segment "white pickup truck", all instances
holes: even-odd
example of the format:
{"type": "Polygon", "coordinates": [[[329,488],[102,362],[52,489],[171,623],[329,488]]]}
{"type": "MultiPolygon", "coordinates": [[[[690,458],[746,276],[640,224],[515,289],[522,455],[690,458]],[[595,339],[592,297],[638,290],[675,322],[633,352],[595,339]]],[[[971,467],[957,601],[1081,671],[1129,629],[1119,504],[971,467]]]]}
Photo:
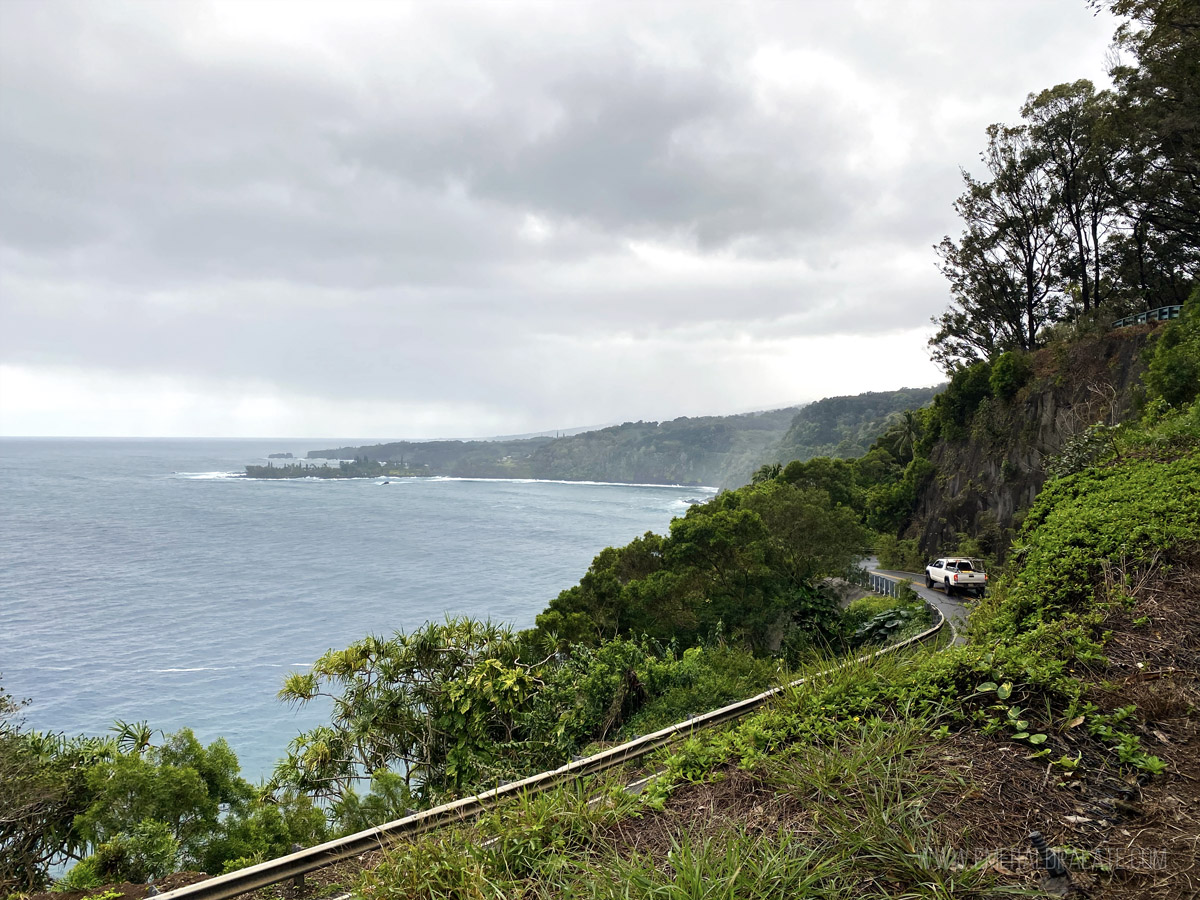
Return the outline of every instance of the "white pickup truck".
{"type": "Polygon", "coordinates": [[[972,592],[980,599],[984,596],[987,584],[987,576],[978,560],[962,557],[950,557],[936,560],[927,566],[925,572],[925,586],[931,589],[935,584],[943,587],[948,595],[952,595],[959,590],[972,592]]]}

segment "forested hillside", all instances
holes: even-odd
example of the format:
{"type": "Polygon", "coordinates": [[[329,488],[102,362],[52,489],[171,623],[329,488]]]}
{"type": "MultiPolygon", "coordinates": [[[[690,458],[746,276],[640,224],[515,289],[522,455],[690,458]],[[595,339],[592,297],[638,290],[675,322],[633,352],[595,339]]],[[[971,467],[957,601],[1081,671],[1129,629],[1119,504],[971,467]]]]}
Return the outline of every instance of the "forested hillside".
{"type": "Polygon", "coordinates": [[[555,440],[547,436],[514,440],[478,441],[449,440],[417,442],[409,441],[308,451],[306,458],[384,462],[412,470],[414,474],[441,475],[460,477],[532,477],[532,456],[538,449],[555,440]]]}
{"type": "Polygon", "coordinates": [[[537,478],[611,481],[637,483],[652,482],[711,485],[721,484],[731,468],[755,457],[787,428],[798,410],[793,408],[730,416],[684,417],[659,423],[649,422],[628,423],[559,439],[538,449],[531,462],[537,478]]]}
{"type": "Polygon", "coordinates": [[[795,415],[787,431],[778,442],[768,447],[755,464],[731,470],[723,485],[729,488],[745,484],[762,465],[785,464],[794,460],[804,461],[819,456],[846,458],[860,456],[885,431],[895,416],[927,405],[944,386],[940,386],[824,398],[803,408],[795,415]]]}
{"type": "MultiPolygon", "coordinates": [[[[901,412],[927,405],[941,388],[932,387],[826,398],[806,406],[727,416],[684,417],[662,422],[632,422],[557,438],[542,437],[519,440],[399,442],[309,451],[308,459],[336,459],[386,463],[407,474],[470,477],[504,477],[636,483],[657,483],[735,487],[745,484],[764,463],[804,460],[820,455],[847,457],[861,455],[901,412]]],[[[289,477],[284,471],[264,473],[257,468],[253,474],[289,477]]],[[[350,474],[370,474],[370,469],[354,469],[350,474]]]]}
{"type": "Polygon", "coordinates": [[[632,422],[558,438],[541,437],[521,440],[401,442],[310,451],[307,458],[383,461],[407,467],[412,473],[469,477],[506,477],[638,483],[717,485],[732,467],[745,468],[762,453],[762,449],[785,432],[799,408],[790,408],[726,416],[684,417],[662,422],[632,422]]]}

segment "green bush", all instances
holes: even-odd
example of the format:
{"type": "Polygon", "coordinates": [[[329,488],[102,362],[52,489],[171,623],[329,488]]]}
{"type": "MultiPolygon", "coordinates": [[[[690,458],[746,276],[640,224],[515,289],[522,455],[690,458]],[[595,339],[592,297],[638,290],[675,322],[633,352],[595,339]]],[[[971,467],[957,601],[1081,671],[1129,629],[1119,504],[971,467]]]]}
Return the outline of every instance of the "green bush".
{"type": "Polygon", "coordinates": [[[961,367],[955,370],[945,391],[935,397],[933,404],[929,430],[922,444],[922,449],[927,449],[928,443],[939,436],[952,441],[964,440],[968,435],[975,413],[981,402],[992,395],[991,378],[991,365],[984,360],[968,366],[961,367]]]}
{"type": "Polygon", "coordinates": [[[1009,350],[999,355],[993,362],[989,382],[992,393],[1000,399],[1009,400],[1028,382],[1032,374],[1032,366],[1028,354],[1018,351],[1009,350]]]}
{"type": "Polygon", "coordinates": [[[684,720],[689,715],[702,713],[753,695],[769,687],[779,671],[775,660],[759,658],[744,650],[727,646],[689,648],[670,668],[666,687],[630,719],[624,730],[625,735],[650,732],[684,720]]]}
{"type": "Polygon", "coordinates": [[[899,539],[885,533],[879,537],[876,543],[877,557],[882,568],[910,572],[919,572],[923,570],[926,561],[921,553],[916,539],[899,539]]]}
{"type": "Polygon", "coordinates": [[[1181,319],[1164,327],[1153,347],[1145,380],[1151,398],[1161,398],[1171,405],[1183,406],[1200,397],[1200,286],[1196,286],[1184,305],[1181,319]]]}
{"type": "Polygon", "coordinates": [[[64,876],[55,882],[51,890],[57,892],[89,891],[103,884],[105,879],[98,870],[95,857],[85,857],[64,874],[64,876]]]}
{"type": "Polygon", "coordinates": [[[176,871],[179,858],[180,846],[169,825],[164,822],[148,819],[140,822],[127,832],[121,832],[99,845],[92,857],[96,873],[108,881],[146,882],[176,871]]]}

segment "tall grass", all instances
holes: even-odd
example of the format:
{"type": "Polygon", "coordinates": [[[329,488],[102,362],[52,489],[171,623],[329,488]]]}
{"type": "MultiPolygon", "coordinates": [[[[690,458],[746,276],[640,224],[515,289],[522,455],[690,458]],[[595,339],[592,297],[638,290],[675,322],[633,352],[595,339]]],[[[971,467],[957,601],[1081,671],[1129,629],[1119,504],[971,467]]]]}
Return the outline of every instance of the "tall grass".
{"type": "Polygon", "coordinates": [[[847,726],[836,739],[816,745],[796,746],[753,773],[788,812],[769,828],[752,828],[720,816],[675,829],[669,816],[657,824],[670,833],[669,847],[659,851],[633,850],[615,839],[614,823],[630,817],[657,815],[639,798],[622,795],[610,782],[591,789],[569,787],[520,801],[491,815],[476,828],[426,838],[392,853],[384,866],[367,876],[360,893],[367,900],[438,897],[477,900],[494,897],[585,898],[592,900],[728,900],[735,898],[938,898],[988,896],[1000,891],[983,865],[962,865],[950,849],[928,846],[931,823],[923,799],[934,786],[924,763],[931,744],[928,720],[919,717],[899,722],[874,718],[847,726]]]}

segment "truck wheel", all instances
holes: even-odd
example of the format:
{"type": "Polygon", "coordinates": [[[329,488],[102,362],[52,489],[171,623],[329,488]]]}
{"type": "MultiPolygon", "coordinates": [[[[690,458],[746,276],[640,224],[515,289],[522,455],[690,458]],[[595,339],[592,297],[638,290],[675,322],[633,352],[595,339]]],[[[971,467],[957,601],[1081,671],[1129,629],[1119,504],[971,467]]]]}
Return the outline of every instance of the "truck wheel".
{"type": "Polygon", "coordinates": [[[926,571],[925,578],[925,587],[930,590],[933,587],[934,583],[932,579],[926,571]]]}
{"type": "Polygon", "coordinates": [[[945,592],[947,596],[954,596],[954,589],[951,584],[949,578],[946,578],[944,581],[945,592]]]}

